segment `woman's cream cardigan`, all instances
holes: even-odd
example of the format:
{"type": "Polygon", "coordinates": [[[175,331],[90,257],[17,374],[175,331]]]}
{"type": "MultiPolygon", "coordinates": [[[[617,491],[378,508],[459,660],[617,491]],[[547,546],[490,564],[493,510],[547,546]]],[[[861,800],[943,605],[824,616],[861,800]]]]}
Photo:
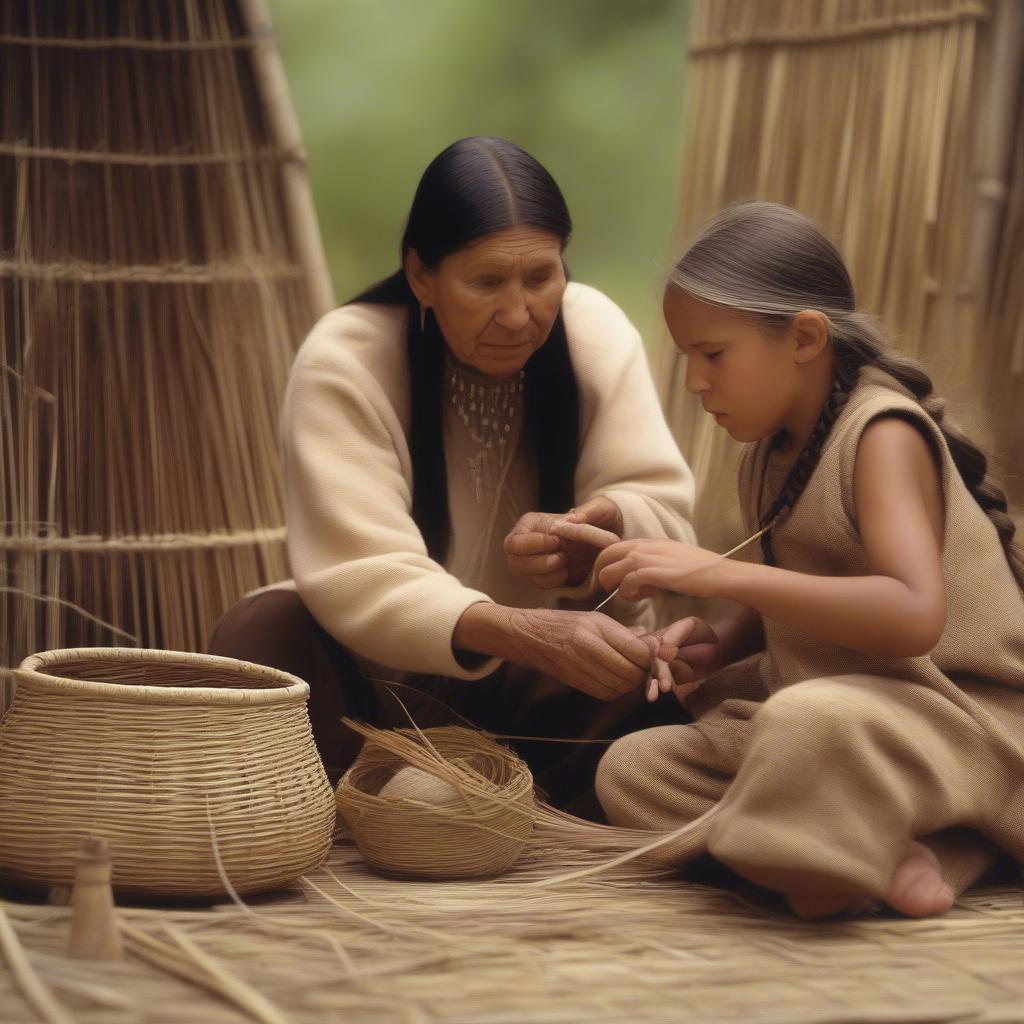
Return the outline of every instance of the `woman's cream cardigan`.
{"type": "MultiPolygon", "coordinates": [[[[530,466],[517,446],[504,494],[481,503],[468,497],[470,486],[463,459],[452,455],[468,442],[448,409],[445,422],[449,499],[453,515],[453,544],[447,567],[431,559],[411,514],[412,469],[406,435],[409,422],[409,368],[405,348],[405,311],[393,306],[351,304],[327,314],[316,325],[297,355],[285,396],[281,425],[286,473],[287,547],[295,585],[308,608],[327,631],[356,654],[397,669],[468,679],[480,678],[497,668],[498,659],[482,659],[468,667],[454,657],[451,640],[458,620],[469,605],[486,600],[523,607],[550,606],[568,591],[540,591],[505,569],[502,543],[518,514],[534,510],[530,466]],[[467,572],[467,548],[480,540],[486,517],[489,532],[482,562],[467,572]]],[[[665,537],[692,542],[693,478],[665,423],[638,333],[615,303],[593,288],[571,282],[563,300],[564,321],[580,399],[580,452],[574,482],[577,505],[601,493],[621,507],[625,537],[665,537]]]]}

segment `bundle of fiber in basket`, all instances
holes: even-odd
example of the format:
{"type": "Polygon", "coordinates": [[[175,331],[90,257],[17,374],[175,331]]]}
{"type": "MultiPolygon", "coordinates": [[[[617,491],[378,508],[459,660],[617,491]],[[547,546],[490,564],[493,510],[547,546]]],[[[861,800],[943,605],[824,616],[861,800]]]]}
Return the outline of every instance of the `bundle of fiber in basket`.
{"type": "Polygon", "coordinates": [[[347,724],[367,738],[359,756],[339,782],[335,793],[337,806],[361,854],[374,869],[392,875],[442,879],[498,875],[513,865],[534,829],[535,813],[532,773],[515,753],[501,746],[485,733],[459,726],[386,730],[345,719],[347,724]]]}

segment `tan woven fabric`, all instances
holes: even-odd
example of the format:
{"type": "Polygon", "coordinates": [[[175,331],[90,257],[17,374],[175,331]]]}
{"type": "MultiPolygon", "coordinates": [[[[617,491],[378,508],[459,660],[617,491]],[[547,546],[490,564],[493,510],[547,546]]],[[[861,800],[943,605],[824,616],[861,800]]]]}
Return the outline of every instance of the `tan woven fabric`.
{"type": "MultiPolygon", "coordinates": [[[[933,441],[941,456],[946,518],[943,558],[949,614],[946,632],[929,657],[879,658],[817,641],[791,628],[766,621],[766,652],[727,669],[703,686],[691,700],[697,723],[649,730],[622,739],[611,747],[599,766],[596,789],[613,824],[668,831],[719,804],[708,820],[673,846],[667,855],[678,863],[706,850],[753,881],[781,891],[841,891],[883,896],[906,840],[958,825],[973,827],[1024,862],[1024,598],[1012,575],[994,529],[963,484],[937,428],[920,406],[887,375],[867,369],[832,432],[808,487],[772,540],[776,561],[785,568],[814,574],[857,575],[870,573],[857,530],[852,498],[853,469],[860,435],[871,420],[888,412],[912,418],[933,441]]],[[[740,494],[745,524],[751,533],[781,481],[765,441],[746,449],[740,468],[740,494]]]]}

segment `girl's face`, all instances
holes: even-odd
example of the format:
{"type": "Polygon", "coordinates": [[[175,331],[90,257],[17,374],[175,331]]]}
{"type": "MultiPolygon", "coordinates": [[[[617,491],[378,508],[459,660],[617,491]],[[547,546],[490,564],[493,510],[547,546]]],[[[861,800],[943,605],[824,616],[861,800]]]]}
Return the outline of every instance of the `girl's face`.
{"type": "Polygon", "coordinates": [[[688,391],[699,396],[706,411],[738,441],[750,442],[771,436],[789,424],[799,400],[802,381],[799,369],[801,362],[794,358],[796,349],[784,331],[781,337],[739,315],[696,299],[675,287],[669,287],[665,294],[663,308],[668,327],[677,347],[687,358],[686,385],[688,391]]]}

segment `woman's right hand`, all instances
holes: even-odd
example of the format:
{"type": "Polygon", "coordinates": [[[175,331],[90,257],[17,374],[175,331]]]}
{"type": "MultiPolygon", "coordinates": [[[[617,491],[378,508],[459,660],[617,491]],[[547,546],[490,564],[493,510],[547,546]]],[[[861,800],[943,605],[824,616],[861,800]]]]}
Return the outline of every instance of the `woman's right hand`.
{"type": "Polygon", "coordinates": [[[652,663],[651,645],[608,616],[598,612],[580,612],[551,609],[509,609],[509,658],[555,678],[598,699],[612,700],[639,688],[650,675],[652,663]]]}
{"type": "Polygon", "coordinates": [[[553,609],[523,609],[479,601],[468,607],[457,622],[452,639],[453,652],[468,652],[506,659],[549,675],[598,699],[611,700],[639,688],[651,674],[657,642],[651,637],[641,639],[626,627],[600,612],[553,609]]]}

